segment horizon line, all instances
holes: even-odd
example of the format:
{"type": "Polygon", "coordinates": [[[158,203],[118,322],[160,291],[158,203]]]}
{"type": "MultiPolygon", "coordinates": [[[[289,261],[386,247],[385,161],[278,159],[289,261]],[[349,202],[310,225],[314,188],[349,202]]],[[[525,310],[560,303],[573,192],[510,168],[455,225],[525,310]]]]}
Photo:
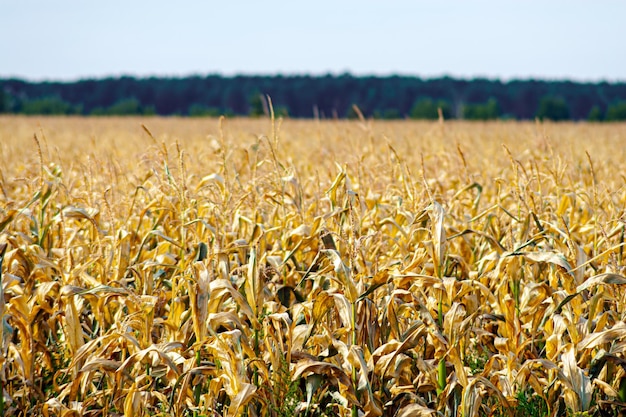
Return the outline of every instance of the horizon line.
{"type": "Polygon", "coordinates": [[[595,78],[582,78],[562,76],[523,75],[507,77],[479,74],[471,76],[446,73],[427,75],[403,72],[386,72],[382,73],[368,72],[359,73],[346,70],[345,71],[305,72],[247,72],[243,71],[237,72],[215,71],[179,73],[147,73],[143,74],[128,72],[94,75],[83,75],[68,77],[34,77],[12,74],[0,74],[0,81],[14,80],[32,83],[74,83],[86,81],[97,81],[111,79],[133,78],[138,80],[155,78],[160,79],[185,79],[198,77],[203,78],[214,76],[225,78],[250,77],[286,77],[303,77],[322,78],[327,76],[336,77],[347,76],[355,78],[392,78],[396,77],[413,78],[427,81],[447,78],[460,81],[469,81],[484,80],[506,84],[511,82],[522,81],[561,82],[569,82],[581,84],[621,84],[626,83],[626,79],[613,79],[609,77],[595,78]]]}

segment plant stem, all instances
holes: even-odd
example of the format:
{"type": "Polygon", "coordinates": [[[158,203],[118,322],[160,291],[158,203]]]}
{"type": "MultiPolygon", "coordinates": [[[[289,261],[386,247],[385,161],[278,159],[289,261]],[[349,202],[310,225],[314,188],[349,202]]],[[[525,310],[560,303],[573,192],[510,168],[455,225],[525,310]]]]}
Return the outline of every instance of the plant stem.
{"type": "MultiPolygon", "coordinates": [[[[194,401],[196,406],[200,405],[199,404],[201,391],[201,385],[199,384],[194,387],[194,401]]],[[[201,361],[200,349],[199,348],[196,352],[195,356],[196,362],[196,366],[200,367],[201,361]]]]}
{"type": "Polygon", "coordinates": [[[445,388],[446,384],[447,377],[446,368],[446,362],[445,355],[439,360],[438,367],[438,379],[437,394],[441,394],[445,388]]]}
{"type": "MultiPolygon", "coordinates": [[[[352,330],[352,345],[356,345],[357,343],[356,317],[357,311],[356,304],[356,300],[352,302],[352,315],[351,319],[352,323],[351,322],[352,330]]],[[[356,368],[353,365],[352,372],[352,378],[356,393],[358,399],[358,392],[356,392],[356,388],[358,385],[358,377],[356,368]]],[[[358,417],[358,410],[356,405],[353,405],[352,410],[352,417],[358,417]]]]}

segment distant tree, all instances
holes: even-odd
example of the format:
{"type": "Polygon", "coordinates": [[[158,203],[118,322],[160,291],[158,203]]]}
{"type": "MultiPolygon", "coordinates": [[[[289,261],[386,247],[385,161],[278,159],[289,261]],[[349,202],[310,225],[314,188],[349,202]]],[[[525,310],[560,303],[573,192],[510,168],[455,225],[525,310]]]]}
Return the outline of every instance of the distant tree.
{"type": "Polygon", "coordinates": [[[188,110],[188,115],[192,117],[219,117],[222,113],[219,108],[213,107],[209,107],[202,104],[195,103],[190,106],[188,110]]]}
{"type": "Polygon", "coordinates": [[[619,101],[608,106],[606,113],[606,121],[621,121],[626,120],[626,101],[619,101]]]}
{"type": "Polygon", "coordinates": [[[403,118],[399,110],[394,108],[387,108],[387,109],[380,111],[382,110],[375,110],[373,114],[374,118],[379,119],[383,119],[390,120],[403,118]]]}
{"type": "Polygon", "coordinates": [[[450,118],[451,112],[451,108],[449,104],[444,100],[440,100],[436,102],[429,98],[421,98],[416,101],[411,109],[410,113],[410,117],[414,119],[429,119],[433,120],[438,118],[438,109],[441,109],[444,118],[450,118]]]}
{"type": "Polygon", "coordinates": [[[259,93],[255,93],[250,96],[248,102],[249,106],[249,110],[248,114],[252,117],[259,117],[264,115],[268,113],[266,109],[265,99],[263,95],[259,93]]]}
{"type": "Polygon", "coordinates": [[[135,98],[129,98],[120,100],[111,106],[107,110],[107,114],[112,115],[137,115],[141,114],[141,108],[139,100],[135,98]]]}
{"type": "Polygon", "coordinates": [[[345,117],[348,119],[356,119],[359,117],[357,112],[355,109],[354,105],[352,105],[348,107],[348,108],[345,112],[345,117]]]}
{"type": "MultiPolygon", "coordinates": [[[[215,75],[175,78],[155,77],[143,78],[125,77],[81,80],[76,82],[29,82],[17,79],[0,79],[0,88],[8,98],[8,103],[0,104],[0,112],[81,112],[85,114],[107,114],[111,113],[140,114],[155,112],[161,115],[188,115],[192,105],[199,103],[210,109],[219,109],[221,113],[243,115],[268,115],[268,109],[264,94],[269,94],[275,104],[275,114],[279,114],[279,105],[287,108],[290,117],[342,118],[351,115],[352,103],[357,104],[366,117],[395,117],[402,115],[424,119],[437,119],[437,107],[442,107],[444,118],[463,117],[470,119],[490,119],[497,113],[497,118],[529,119],[536,117],[561,120],[565,118],[585,119],[598,114],[593,105],[601,106],[603,120],[606,115],[606,103],[614,103],[610,118],[620,118],[619,101],[626,101],[626,83],[579,83],[563,81],[523,80],[500,81],[484,79],[460,80],[449,77],[435,78],[426,80],[410,76],[358,77],[347,74],[337,75],[328,74],[321,76],[300,75],[284,76],[241,76],[227,77],[215,75]],[[47,101],[31,104],[26,102],[55,96],[56,102],[47,101]],[[497,111],[488,106],[490,97],[497,101],[497,111]],[[59,100],[71,106],[60,106],[59,100]],[[136,102],[124,102],[134,97],[136,102]],[[554,97],[565,99],[565,104],[554,97]]],[[[207,110],[196,107],[194,111],[202,113],[207,110]]]]}
{"type": "Polygon", "coordinates": [[[497,119],[500,115],[500,111],[498,103],[495,98],[490,98],[486,103],[480,104],[465,104],[463,107],[463,118],[470,120],[488,120],[497,119]]]}
{"type": "Polygon", "coordinates": [[[540,102],[536,113],[536,117],[542,120],[560,121],[569,119],[570,113],[567,103],[562,97],[544,96],[540,102]]]}
{"type": "Polygon", "coordinates": [[[601,121],[602,119],[602,111],[598,105],[594,105],[589,112],[587,118],[588,121],[601,121]]]}
{"type": "Polygon", "coordinates": [[[106,110],[102,107],[98,106],[100,107],[94,107],[89,113],[89,115],[94,116],[102,116],[107,115],[106,110]]]}
{"type": "Polygon", "coordinates": [[[439,110],[441,110],[442,114],[445,119],[449,119],[453,117],[452,112],[452,108],[450,104],[447,101],[443,100],[438,100],[437,103],[436,108],[437,106],[438,116],[439,114],[439,110]]]}
{"type": "Polygon", "coordinates": [[[105,108],[101,107],[94,107],[89,114],[99,116],[107,115],[114,116],[146,115],[152,115],[156,114],[155,106],[142,106],[138,99],[134,98],[130,98],[122,99],[110,106],[105,108]]]}
{"type": "Polygon", "coordinates": [[[275,118],[276,117],[281,117],[285,118],[289,116],[289,111],[287,106],[281,106],[283,105],[274,107],[275,118]]]}
{"type": "Polygon", "coordinates": [[[499,117],[500,115],[500,107],[498,101],[494,98],[490,98],[487,102],[485,106],[485,111],[488,119],[495,119],[499,117]]]}
{"type": "Polygon", "coordinates": [[[66,102],[59,97],[53,96],[45,97],[27,100],[23,101],[21,104],[21,113],[29,115],[63,115],[80,113],[80,107],[73,107],[70,103],[66,102]]]}
{"type": "Polygon", "coordinates": [[[5,113],[9,111],[8,95],[4,89],[0,87],[0,113],[5,113]]]}

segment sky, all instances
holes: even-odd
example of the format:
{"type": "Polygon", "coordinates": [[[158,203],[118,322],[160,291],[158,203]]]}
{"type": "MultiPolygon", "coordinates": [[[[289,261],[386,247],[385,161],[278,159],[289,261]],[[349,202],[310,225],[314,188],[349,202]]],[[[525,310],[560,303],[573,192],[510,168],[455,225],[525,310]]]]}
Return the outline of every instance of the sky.
{"type": "Polygon", "coordinates": [[[108,0],[104,1],[68,0],[0,0],[0,78],[16,77],[34,81],[47,80],[67,81],[110,76],[176,76],[218,74],[337,74],[349,72],[355,75],[412,75],[428,78],[446,75],[464,78],[481,77],[506,80],[519,78],[564,79],[579,81],[626,81],[626,1],[620,0],[446,0],[376,0],[257,1],[141,0],[108,0]]]}

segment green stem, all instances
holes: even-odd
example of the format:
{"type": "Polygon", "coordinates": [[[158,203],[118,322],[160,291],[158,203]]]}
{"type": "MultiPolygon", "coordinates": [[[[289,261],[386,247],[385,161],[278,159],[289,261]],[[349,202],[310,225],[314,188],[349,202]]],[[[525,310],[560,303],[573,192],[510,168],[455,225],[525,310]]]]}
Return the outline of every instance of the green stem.
{"type": "Polygon", "coordinates": [[[357,344],[357,337],[356,320],[357,312],[356,301],[352,303],[352,318],[351,316],[352,324],[351,322],[352,328],[352,344],[355,345],[357,344]]]}
{"type": "Polygon", "coordinates": [[[440,297],[438,305],[438,320],[439,328],[442,329],[443,327],[443,320],[444,322],[443,315],[443,291],[442,294],[440,297]]]}
{"type": "Polygon", "coordinates": [[[439,360],[438,369],[438,379],[437,384],[438,382],[437,393],[438,395],[442,393],[446,386],[447,375],[446,368],[446,364],[445,355],[439,360]]]}
{"type": "MultiPolygon", "coordinates": [[[[259,350],[259,330],[255,328],[254,333],[254,349],[255,355],[258,359],[260,353],[259,350]]],[[[258,375],[258,371],[256,367],[255,366],[253,373],[253,384],[257,387],[259,387],[258,375]]]]}
{"type": "MultiPolygon", "coordinates": [[[[446,359],[444,354],[440,359],[438,364],[437,395],[441,394],[445,388],[446,384],[447,377],[446,368],[446,359]]],[[[438,304],[438,323],[441,330],[443,330],[443,291],[438,304]]]]}
{"type": "MultiPolygon", "coordinates": [[[[352,304],[352,315],[351,319],[352,333],[352,345],[356,345],[357,343],[356,317],[357,314],[356,300],[352,304]]],[[[352,378],[356,393],[358,399],[358,392],[356,392],[356,388],[358,385],[358,377],[356,367],[353,366],[352,371],[352,378]]],[[[352,417],[358,417],[358,409],[356,405],[353,405],[352,410],[352,417]]]]}
{"type": "MultiPolygon", "coordinates": [[[[194,387],[194,396],[195,406],[199,405],[200,398],[201,392],[201,384],[199,384],[194,387]]],[[[195,356],[196,362],[196,366],[200,367],[201,361],[200,349],[198,349],[195,356]]]]}

